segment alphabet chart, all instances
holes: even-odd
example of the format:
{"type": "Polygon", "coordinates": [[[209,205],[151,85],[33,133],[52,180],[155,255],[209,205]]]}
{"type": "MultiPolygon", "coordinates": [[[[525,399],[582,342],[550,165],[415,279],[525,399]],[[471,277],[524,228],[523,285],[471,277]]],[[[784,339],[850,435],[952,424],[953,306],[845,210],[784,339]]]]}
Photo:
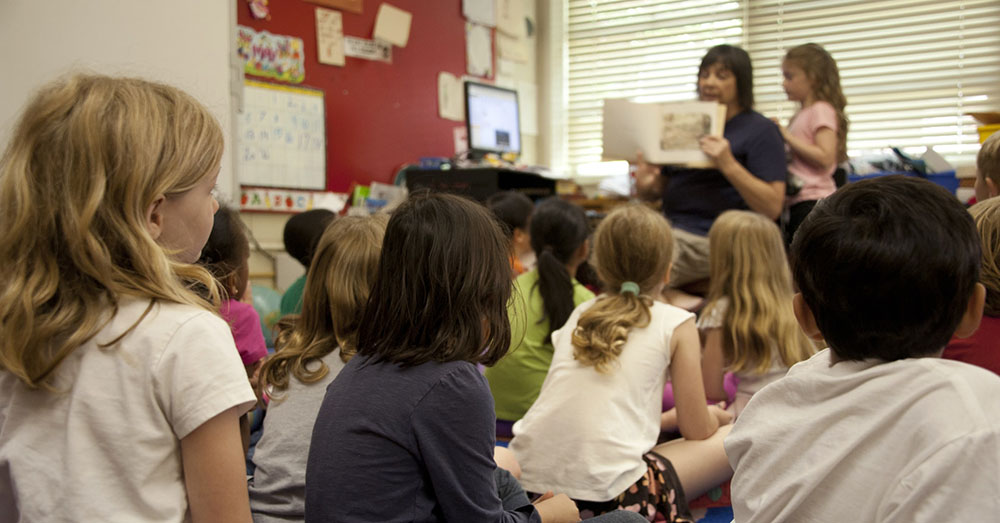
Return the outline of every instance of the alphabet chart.
{"type": "Polygon", "coordinates": [[[242,185],[322,190],[326,189],[326,143],[324,109],[324,96],[322,91],[277,85],[247,80],[244,86],[244,108],[238,119],[237,151],[239,168],[238,177],[242,185]]]}

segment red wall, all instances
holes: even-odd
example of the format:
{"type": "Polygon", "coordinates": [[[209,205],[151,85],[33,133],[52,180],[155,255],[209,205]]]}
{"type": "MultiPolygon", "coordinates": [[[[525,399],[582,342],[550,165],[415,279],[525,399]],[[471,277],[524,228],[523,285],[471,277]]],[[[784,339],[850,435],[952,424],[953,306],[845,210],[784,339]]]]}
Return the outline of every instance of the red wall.
{"type": "MultiPolygon", "coordinates": [[[[464,25],[460,0],[393,0],[389,3],[413,14],[407,48],[393,47],[392,64],[347,57],[345,67],[320,64],[317,59],[314,10],[318,6],[301,0],[273,0],[269,2],[270,20],[253,20],[246,0],[236,0],[239,24],[275,34],[302,38],[305,51],[305,81],[300,86],[322,89],[325,93],[327,148],[327,190],[345,193],[353,183],[367,184],[371,181],[390,182],[401,164],[418,161],[421,156],[452,156],[454,152],[453,128],[463,126],[462,122],[444,120],[438,116],[437,97],[437,76],[442,70],[461,77],[466,67],[464,25]]],[[[381,1],[365,0],[362,14],[342,11],[344,35],[368,39],[372,37],[376,13],[381,1]]],[[[248,76],[257,80],[273,80],[248,76]]]]}

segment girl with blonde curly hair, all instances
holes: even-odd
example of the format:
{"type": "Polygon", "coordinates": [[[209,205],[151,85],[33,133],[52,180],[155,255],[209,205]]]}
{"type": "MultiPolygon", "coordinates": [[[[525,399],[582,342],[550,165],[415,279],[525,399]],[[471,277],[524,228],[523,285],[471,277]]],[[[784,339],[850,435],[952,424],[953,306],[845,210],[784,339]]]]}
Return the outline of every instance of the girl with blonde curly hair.
{"type": "Polygon", "coordinates": [[[576,501],[583,517],[630,506],[651,521],[661,516],[668,521],[690,521],[685,498],[696,497],[725,480],[731,472],[721,444],[731,416],[716,406],[707,407],[700,365],[700,347],[693,313],[653,299],[669,279],[673,247],[670,225],[661,214],[638,204],[614,209],[595,231],[592,263],[607,292],[578,306],[562,328],[551,335],[555,349],[551,367],[537,400],[513,429],[514,437],[510,445],[522,467],[521,481],[526,490],[565,492],[576,501]],[[674,383],[677,421],[683,439],[656,446],[661,430],[661,395],[668,378],[674,383]]]}

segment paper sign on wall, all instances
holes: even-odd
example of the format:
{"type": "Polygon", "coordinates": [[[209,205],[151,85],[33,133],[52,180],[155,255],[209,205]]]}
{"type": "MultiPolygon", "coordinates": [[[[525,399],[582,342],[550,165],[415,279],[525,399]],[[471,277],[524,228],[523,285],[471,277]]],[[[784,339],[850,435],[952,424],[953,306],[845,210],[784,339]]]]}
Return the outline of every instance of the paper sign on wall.
{"type": "Polygon", "coordinates": [[[493,73],[493,55],[491,31],[488,27],[471,23],[466,23],[467,67],[467,72],[471,75],[482,77],[492,77],[493,73]]]}
{"type": "Polygon", "coordinates": [[[412,17],[411,13],[395,7],[389,4],[383,3],[379,7],[376,19],[374,31],[374,39],[386,41],[394,45],[401,47],[406,47],[410,31],[412,17]]]}
{"type": "Polygon", "coordinates": [[[363,10],[363,0],[306,0],[311,3],[320,5],[331,8],[344,10],[358,14],[362,14],[363,10]]]}
{"type": "Polygon", "coordinates": [[[391,63],[392,59],[392,46],[388,42],[345,36],[344,39],[344,52],[346,56],[370,60],[387,62],[391,63]]]}
{"type": "Polygon", "coordinates": [[[438,94],[439,116],[442,118],[457,121],[465,121],[463,97],[463,83],[461,79],[447,72],[440,72],[438,76],[438,94]]]}
{"type": "Polygon", "coordinates": [[[237,26],[237,53],[244,62],[244,73],[252,75],[272,78],[282,81],[293,83],[301,83],[304,79],[305,74],[303,41],[299,38],[272,34],[266,31],[258,32],[251,28],[243,26],[237,26]]]}
{"type": "Polygon", "coordinates": [[[495,0],[462,0],[463,15],[468,21],[487,26],[492,27],[496,26],[496,9],[495,0]]]}
{"type": "Polygon", "coordinates": [[[315,10],[318,54],[318,61],[323,64],[344,66],[345,62],[342,17],[340,12],[317,7],[315,10]]]}
{"type": "Polygon", "coordinates": [[[327,209],[333,212],[340,212],[344,207],[347,201],[348,195],[341,193],[304,191],[250,187],[241,188],[240,209],[247,211],[263,211],[296,213],[316,209],[327,209]]]}
{"type": "Polygon", "coordinates": [[[496,26],[498,30],[512,37],[519,38],[526,37],[525,11],[524,0],[496,0],[496,26]]]}

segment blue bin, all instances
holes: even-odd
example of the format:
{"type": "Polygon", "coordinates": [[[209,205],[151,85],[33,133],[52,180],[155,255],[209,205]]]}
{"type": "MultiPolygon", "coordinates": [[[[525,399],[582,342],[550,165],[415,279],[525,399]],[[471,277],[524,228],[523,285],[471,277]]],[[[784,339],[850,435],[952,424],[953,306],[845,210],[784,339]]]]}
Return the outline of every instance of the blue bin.
{"type": "MultiPolygon", "coordinates": [[[[959,186],[959,181],[956,176],[956,170],[937,173],[933,173],[926,175],[926,179],[943,187],[953,194],[955,194],[959,186]]],[[[848,174],[848,182],[850,183],[873,178],[891,175],[920,176],[912,172],[882,172],[862,175],[848,174]]]]}

